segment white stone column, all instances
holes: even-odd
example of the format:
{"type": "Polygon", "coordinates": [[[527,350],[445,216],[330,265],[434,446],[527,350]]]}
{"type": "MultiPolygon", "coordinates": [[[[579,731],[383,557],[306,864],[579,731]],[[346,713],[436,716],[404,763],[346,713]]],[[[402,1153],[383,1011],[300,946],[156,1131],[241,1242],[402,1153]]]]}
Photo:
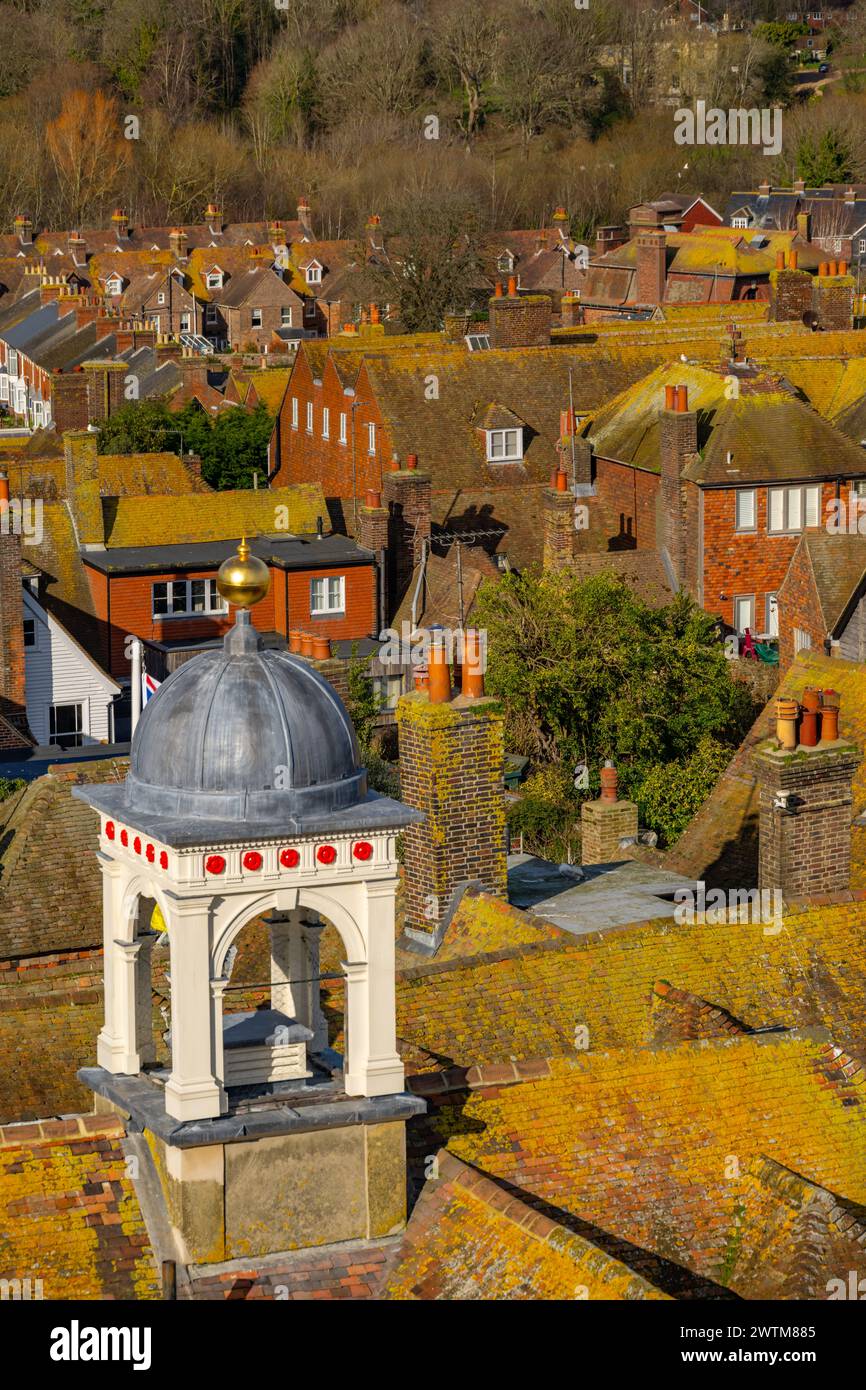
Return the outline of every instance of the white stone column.
{"type": "Polygon", "coordinates": [[[156,1062],[156,1049],[153,1031],[152,980],[152,952],[158,937],[158,933],[148,930],[143,931],[139,928],[135,943],[139,949],[137,953],[135,983],[136,1017],[136,1035],[137,1049],[142,1067],[156,1062]]]}
{"type": "Polygon", "coordinates": [[[347,1042],[344,1086],[348,1095],[375,1096],[403,1092],[405,1082],[403,1065],[396,1049],[395,959],[395,901],[396,879],[365,884],[361,901],[359,926],[366,945],[367,962],[346,963],[346,1012],[347,1042]]]}
{"type": "Polygon", "coordinates": [[[311,913],[304,908],[266,918],[271,940],[271,1007],[284,1013],[310,1028],[314,1035],[310,1050],[315,1051],[327,1046],[327,1025],[321,1011],[318,976],[319,972],[319,939],[322,928],[309,920],[311,913]]]}
{"type": "Polygon", "coordinates": [[[181,1121],[219,1117],[223,1108],[223,1094],[216,1070],[215,1003],[211,987],[210,897],[192,900],[173,899],[170,904],[171,919],[168,923],[171,958],[172,1071],[165,1089],[165,1106],[168,1114],[181,1121]]]}
{"type": "Polygon", "coordinates": [[[97,1040],[97,1058],[99,1065],[112,1074],[136,1075],[142,1069],[135,1036],[137,1020],[135,982],[137,948],[133,942],[134,923],[124,919],[123,908],[129,881],[125,868],[101,852],[98,857],[103,879],[103,928],[105,1021],[97,1040]]]}
{"type": "Polygon", "coordinates": [[[212,1020],[214,1043],[214,1067],[215,1075],[220,1091],[221,1113],[226,1113],[228,1106],[228,1099],[225,1087],[225,1069],[223,1019],[223,1004],[225,990],[229,982],[228,976],[221,976],[210,981],[212,1004],[212,1020]]]}

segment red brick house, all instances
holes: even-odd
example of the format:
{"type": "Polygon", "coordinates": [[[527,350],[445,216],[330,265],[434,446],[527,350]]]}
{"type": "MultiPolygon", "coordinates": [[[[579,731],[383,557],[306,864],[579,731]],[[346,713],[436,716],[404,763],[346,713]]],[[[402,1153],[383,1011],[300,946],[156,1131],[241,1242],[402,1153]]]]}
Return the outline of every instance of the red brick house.
{"type": "Polygon", "coordinates": [[[866,515],[859,508],[849,521],[854,531],[843,533],[819,531],[805,533],[797,546],[779,591],[780,635],[780,663],[783,669],[789,666],[798,652],[809,649],[828,652],[849,661],[866,662],[866,520],[859,522],[866,515]]]}

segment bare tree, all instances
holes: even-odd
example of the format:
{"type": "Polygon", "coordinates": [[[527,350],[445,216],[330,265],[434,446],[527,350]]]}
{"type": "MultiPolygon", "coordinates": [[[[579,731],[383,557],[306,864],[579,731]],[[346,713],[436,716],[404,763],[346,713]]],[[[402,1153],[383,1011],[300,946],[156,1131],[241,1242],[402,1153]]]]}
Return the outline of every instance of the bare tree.
{"type": "Polygon", "coordinates": [[[430,33],[433,51],[444,76],[455,75],[462,85],[466,106],[463,128],[470,141],[477,134],[482,116],[484,87],[494,74],[501,38],[498,13],[484,0],[453,0],[444,10],[436,10],[430,33]]]}

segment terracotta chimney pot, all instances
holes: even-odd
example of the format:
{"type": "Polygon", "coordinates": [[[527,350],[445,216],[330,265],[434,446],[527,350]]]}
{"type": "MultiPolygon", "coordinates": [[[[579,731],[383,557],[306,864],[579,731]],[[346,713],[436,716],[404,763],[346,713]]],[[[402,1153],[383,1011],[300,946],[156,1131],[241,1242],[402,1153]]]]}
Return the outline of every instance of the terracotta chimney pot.
{"type": "Polygon", "coordinates": [[[783,270],[785,266],[785,251],[777,251],[776,256],[776,270],[783,270]]]}
{"type": "Polygon", "coordinates": [[[514,276],[510,276],[508,280],[508,297],[516,297],[518,292],[517,289],[517,278],[514,276]]]}
{"type": "Polygon", "coordinates": [[[370,509],[381,509],[381,493],[373,489],[367,489],[366,494],[366,506],[370,509]]]}
{"type": "Polygon", "coordinates": [[[829,275],[829,262],[823,262],[819,264],[819,277],[825,277],[829,275]]]}
{"type": "Polygon", "coordinates": [[[406,469],[410,471],[417,469],[418,459],[418,455],[414,453],[407,455],[406,464],[406,469]]]}
{"type": "Polygon", "coordinates": [[[462,695],[471,698],[481,698],[484,694],[484,675],[482,667],[482,646],[478,630],[469,629],[464,632],[463,643],[462,684],[462,695]]]}
{"type": "Polygon", "coordinates": [[[370,323],[377,326],[380,322],[380,310],[378,304],[370,304],[370,323]]]}
{"type": "Polygon", "coordinates": [[[838,263],[838,273],[840,276],[844,276],[848,274],[848,263],[843,260],[838,263]]]}
{"type": "Polygon", "coordinates": [[[828,268],[828,273],[832,278],[838,274],[838,265],[836,261],[830,261],[828,268]]]}
{"type": "Polygon", "coordinates": [[[618,798],[618,779],[615,765],[607,759],[600,773],[601,787],[600,800],[609,803],[616,802],[618,798]]]}
{"type": "Polygon", "coordinates": [[[497,280],[495,283],[494,293],[494,297],[503,297],[503,287],[501,281],[497,280]]]}
{"type": "Polygon", "coordinates": [[[451,676],[444,645],[440,638],[433,637],[430,647],[428,662],[429,684],[429,698],[431,703],[448,703],[451,698],[451,676]]]}
{"type": "Polygon", "coordinates": [[[676,387],[673,385],[665,385],[665,409],[671,411],[675,410],[676,406],[676,387]]]}
{"type": "Polygon", "coordinates": [[[686,413],[688,410],[688,386],[681,384],[676,386],[676,409],[678,413],[686,413]]]}
{"type": "Polygon", "coordinates": [[[567,492],[568,488],[568,477],[567,472],[561,468],[557,470],[556,477],[556,490],[561,493],[567,492]]]}
{"type": "Polygon", "coordinates": [[[792,270],[796,270],[798,267],[798,253],[795,249],[788,252],[788,267],[792,270]]]}
{"type": "Polygon", "coordinates": [[[839,707],[840,701],[838,692],[826,688],[822,693],[822,700],[820,712],[821,716],[821,742],[836,741],[839,737],[839,707]]]}
{"type": "Polygon", "coordinates": [[[10,491],[8,478],[5,473],[0,473],[0,514],[4,513],[8,506],[10,498],[10,491]]]}
{"type": "Polygon", "coordinates": [[[776,701],[775,711],[776,715],[776,733],[780,746],[787,751],[793,751],[797,745],[797,722],[799,711],[799,704],[795,699],[781,698],[776,701]]]}
{"type": "Polygon", "coordinates": [[[802,714],[800,724],[799,743],[805,747],[815,747],[818,742],[818,714],[820,699],[819,690],[807,686],[803,693],[802,700],[802,714]]]}

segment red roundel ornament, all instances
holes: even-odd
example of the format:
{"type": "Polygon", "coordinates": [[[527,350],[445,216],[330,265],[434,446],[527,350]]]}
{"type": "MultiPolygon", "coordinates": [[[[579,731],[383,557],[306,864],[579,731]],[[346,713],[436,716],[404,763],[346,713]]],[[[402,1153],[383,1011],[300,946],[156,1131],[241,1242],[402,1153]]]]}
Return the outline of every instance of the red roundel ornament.
{"type": "Polygon", "coordinates": [[[154,863],[155,859],[155,847],[151,844],[146,845],[146,858],[149,863],[154,863]]]}
{"type": "Polygon", "coordinates": [[[243,857],[243,867],[248,870],[255,871],[262,869],[263,858],[260,852],[256,851],[247,851],[243,857]]]}
{"type": "Polygon", "coordinates": [[[373,856],[373,847],[369,842],[361,841],[354,844],[353,849],[353,856],[360,861],[367,861],[373,856]]]}
{"type": "Polygon", "coordinates": [[[323,864],[328,865],[335,863],[337,855],[336,849],[330,845],[322,845],[317,849],[316,856],[318,861],[323,864]]]}
{"type": "Polygon", "coordinates": [[[121,830],[120,838],[122,846],[127,847],[128,845],[128,834],[125,828],[121,830]]]}
{"type": "Polygon", "coordinates": [[[281,866],[285,868],[293,868],[297,867],[300,861],[300,854],[296,849],[290,848],[286,848],[281,851],[279,858],[281,866]]]}
{"type": "Polygon", "coordinates": [[[168,855],[166,851],[161,851],[160,855],[159,862],[161,869],[166,870],[168,869],[168,855]]]}
{"type": "Polygon", "coordinates": [[[213,874],[221,874],[225,871],[226,863],[224,857],[217,855],[209,855],[205,862],[205,867],[207,872],[213,874]]]}
{"type": "Polygon", "coordinates": [[[111,841],[115,839],[116,830],[115,829],[115,825],[113,821],[107,821],[105,827],[105,834],[107,839],[111,841]]]}
{"type": "Polygon", "coordinates": [[[133,844],[134,852],[140,855],[142,850],[142,843],[140,837],[135,837],[133,844]]]}

